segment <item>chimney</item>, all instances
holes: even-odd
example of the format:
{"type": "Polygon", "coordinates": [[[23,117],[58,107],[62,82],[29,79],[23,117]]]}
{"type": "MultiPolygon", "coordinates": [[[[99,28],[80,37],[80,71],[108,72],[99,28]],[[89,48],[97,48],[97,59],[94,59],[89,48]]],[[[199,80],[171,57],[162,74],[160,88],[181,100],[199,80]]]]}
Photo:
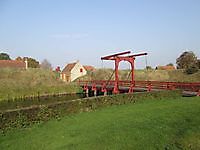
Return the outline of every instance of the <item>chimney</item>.
{"type": "Polygon", "coordinates": [[[26,57],[25,59],[25,66],[26,64],[25,69],[28,69],[28,61],[26,57]]]}

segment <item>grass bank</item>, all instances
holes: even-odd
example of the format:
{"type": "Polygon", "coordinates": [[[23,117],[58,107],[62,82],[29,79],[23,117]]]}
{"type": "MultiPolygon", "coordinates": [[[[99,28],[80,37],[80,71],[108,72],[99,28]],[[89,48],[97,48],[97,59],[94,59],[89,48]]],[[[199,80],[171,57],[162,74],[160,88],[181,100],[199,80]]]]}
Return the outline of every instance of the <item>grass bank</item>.
{"type": "Polygon", "coordinates": [[[67,84],[59,80],[59,76],[56,73],[49,70],[36,69],[20,70],[12,69],[6,68],[8,69],[0,69],[0,101],[6,99],[10,99],[27,96],[36,95],[51,94],[67,92],[68,93],[75,93],[79,91],[81,89],[74,84],[67,84]]]}
{"type": "Polygon", "coordinates": [[[26,149],[49,149],[47,150],[56,149],[100,149],[106,149],[149,149],[200,149],[200,103],[199,97],[195,97],[185,98],[181,97],[177,99],[168,98],[156,100],[142,101],[139,103],[108,107],[109,108],[103,108],[94,112],[89,112],[72,115],[64,117],[60,120],[52,120],[46,123],[42,123],[25,129],[16,129],[0,136],[0,149],[17,149],[21,150],[26,149]]]}
{"type": "MultiPolygon", "coordinates": [[[[200,71],[196,73],[189,75],[183,72],[185,71],[181,70],[142,70],[135,70],[135,80],[150,80],[161,81],[165,81],[184,82],[200,82],[200,71]]],[[[95,79],[98,80],[108,80],[112,76],[112,78],[110,79],[114,80],[114,76],[113,71],[112,69],[98,69],[94,72],[91,72],[87,75],[82,78],[82,79],[87,80],[95,79]],[[113,76],[111,75],[113,74],[113,76]]],[[[119,73],[120,80],[130,80],[131,76],[130,75],[130,70],[120,70],[119,73]]]]}
{"type": "Polygon", "coordinates": [[[14,128],[25,128],[33,124],[38,123],[43,121],[47,121],[53,118],[59,118],[66,115],[83,112],[94,111],[103,107],[108,107],[114,105],[121,105],[129,103],[136,103],[141,101],[166,98],[166,97],[175,99],[180,97],[180,91],[161,91],[159,92],[148,92],[140,93],[120,94],[107,96],[103,96],[93,97],[81,99],[76,99],[72,100],[72,98],[77,98],[82,95],[64,95],[60,97],[56,96],[43,99],[39,98],[40,99],[26,99],[18,101],[4,101],[0,102],[0,131],[6,132],[7,131],[14,128]]]}

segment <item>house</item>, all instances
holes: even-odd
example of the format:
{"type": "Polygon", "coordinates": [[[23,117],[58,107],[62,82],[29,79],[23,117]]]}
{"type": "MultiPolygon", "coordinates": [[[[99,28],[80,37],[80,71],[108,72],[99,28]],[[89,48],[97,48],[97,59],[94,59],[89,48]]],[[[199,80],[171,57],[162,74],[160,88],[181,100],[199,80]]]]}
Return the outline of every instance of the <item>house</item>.
{"type": "Polygon", "coordinates": [[[92,66],[85,65],[83,66],[87,72],[91,72],[95,71],[95,68],[92,66]]]}
{"type": "Polygon", "coordinates": [[[0,60],[0,68],[13,68],[22,69],[26,69],[27,66],[27,62],[16,60],[0,60]]]}
{"type": "Polygon", "coordinates": [[[175,70],[175,67],[173,66],[158,66],[154,69],[159,70],[175,70]]]}
{"type": "Polygon", "coordinates": [[[67,64],[60,74],[60,79],[66,82],[71,82],[78,78],[87,74],[87,72],[85,68],[81,65],[79,61],[78,61],[74,63],[67,64]]]}

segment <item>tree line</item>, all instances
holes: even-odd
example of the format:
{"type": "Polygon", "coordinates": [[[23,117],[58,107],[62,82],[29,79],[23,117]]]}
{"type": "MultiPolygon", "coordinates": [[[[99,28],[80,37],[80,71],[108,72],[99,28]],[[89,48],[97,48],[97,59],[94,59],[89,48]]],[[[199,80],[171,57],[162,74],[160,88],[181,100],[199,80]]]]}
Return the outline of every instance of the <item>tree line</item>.
{"type": "Polygon", "coordinates": [[[194,52],[190,51],[186,51],[184,52],[176,59],[177,69],[184,69],[187,74],[192,74],[196,72],[200,69],[200,59],[198,59],[196,55],[195,56],[194,52]]]}
{"type": "MultiPolygon", "coordinates": [[[[198,72],[198,71],[200,68],[200,59],[198,59],[196,55],[195,56],[194,52],[190,51],[186,51],[182,53],[176,60],[176,67],[177,69],[181,69],[185,71],[184,72],[188,74],[192,74],[196,72],[198,72]]],[[[146,69],[149,70],[154,69],[150,66],[146,66],[146,69]]],[[[170,63],[165,66],[174,66],[174,64],[172,63],[170,63]]]]}
{"type": "MultiPolygon", "coordinates": [[[[194,53],[195,52],[190,51],[186,51],[182,53],[176,60],[177,69],[182,69],[188,74],[192,74],[196,72],[200,69],[200,61],[194,53]]],[[[27,60],[28,62],[28,67],[31,68],[39,68],[48,69],[52,69],[52,66],[50,62],[46,59],[43,60],[41,64],[36,59],[28,57],[18,57],[14,60],[24,61],[27,60]]],[[[0,60],[11,60],[10,56],[6,53],[0,53],[0,60]]],[[[173,66],[172,62],[166,65],[169,66],[173,66]]],[[[152,69],[151,66],[147,66],[146,69],[152,69]]]]}

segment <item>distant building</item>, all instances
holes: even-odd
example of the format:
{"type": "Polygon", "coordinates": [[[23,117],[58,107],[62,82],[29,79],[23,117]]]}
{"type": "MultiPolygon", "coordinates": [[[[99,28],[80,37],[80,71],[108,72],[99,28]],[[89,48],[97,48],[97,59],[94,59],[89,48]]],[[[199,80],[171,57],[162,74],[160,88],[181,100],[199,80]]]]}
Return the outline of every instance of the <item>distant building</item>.
{"type": "Polygon", "coordinates": [[[60,66],[57,66],[55,69],[56,72],[60,73],[61,71],[60,66]]]}
{"type": "Polygon", "coordinates": [[[67,82],[71,82],[78,78],[87,74],[87,72],[85,68],[78,62],[80,61],[78,61],[74,63],[67,64],[60,74],[60,78],[64,81],[67,82]]]}
{"type": "Polygon", "coordinates": [[[95,68],[92,66],[85,65],[83,66],[87,72],[90,72],[95,71],[95,68]]]}
{"type": "Polygon", "coordinates": [[[27,63],[23,61],[13,60],[0,60],[0,68],[15,68],[22,69],[26,69],[27,65],[26,66],[27,63]]]}
{"type": "Polygon", "coordinates": [[[175,70],[175,67],[173,66],[158,66],[154,69],[159,70],[175,70]]]}

